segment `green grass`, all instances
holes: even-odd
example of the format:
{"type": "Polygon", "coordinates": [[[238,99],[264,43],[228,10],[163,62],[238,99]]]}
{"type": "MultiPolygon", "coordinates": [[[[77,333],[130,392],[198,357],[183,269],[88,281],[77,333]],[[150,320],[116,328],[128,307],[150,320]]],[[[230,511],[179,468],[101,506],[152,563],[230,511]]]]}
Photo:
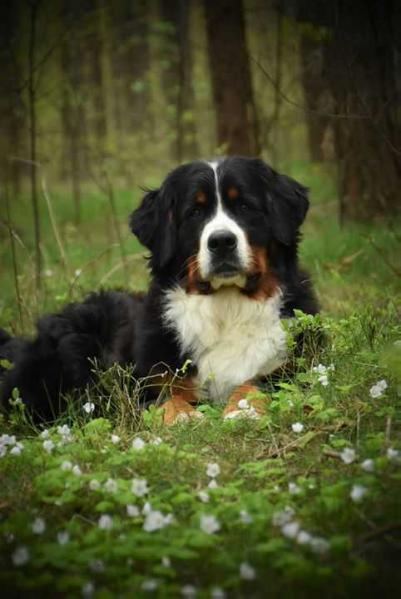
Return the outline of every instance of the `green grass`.
{"type": "MultiPolygon", "coordinates": [[[[401,338],[398,265],[400,225],[382,223],[338,229],[330,179],[318,168],[293,165],[292,174],[310,185],[314,201],[305,228],[300,255],[313,276],[324,311],[315,319],[299,315],[291,331],[307,330],[304,352],[278,386],[268,384],[269,412],[261,421],[222,421],[222,406],[203,405],[204,420],[165,428],[155,407],[141,414],[135,409],[137,395],[127,392],[127,374],[116,366],[103,375],[97,389],[83,399],[95,404],[95,411],[88,415],[81,405],[70,405],[69,413],[45,434],[30,425],[17,399],[10,420],[2,419],[0,429],[24,445],[19,455],[11,454],[12,444],[0,460],[0,579],[4,596],[76,597],[93,588],[96,597],[189,596],[193,586],[200,597],[218,597],[217,587],[229,597],[375,596],[396,594],[401,582],[399,571],[401,516],[401,432],[401,338]],[[146,479],[149,491],[141,498],[132,491],[132,479],[146,479]],[[290,536],[296,529],[294,522],[314,539],[303,544],[290,536]],[[207,465],[218,463],[217,487],[210,489],[207,465]],[[211,535],[201,529],[202,516],[213,516],[216,529],[211,535]],[[384,378],[388,386],[379,397],[371,397],[370,388],[384,378]],[[320,363],[329,366],[327,387],[313,368],[320,363]],[[313,330],[324,329],[325,345],[315,348],[313,330]],[[354,460],[348,464],[341,459],[346,448],[355,450],[354,460]],[[146,443],[142,449],[134,449],[131,442],[139,437],[146,443]],[[166,525],[159,530],[147,530],[157,519],[166,525]],[[137,507],[136,516],[127,515],[127,505],[137,507]],[[58,426],[70,426],[70,433],[59,433],[58,426]],[[296,422],[304,426],[300,433],[291,428],[296,422]],[[282,524],[286,516],[292,526],[282,524]],[[112,528],[101,529],[99,522],[112,528]]],[[[123,285],[133,289],[147,287],[147,274],[135,240],[125,237],[129,277],[123,277],[120,252],[113,233],[106,199],[88,194],[82,226],[74,227],[62,197],[53,200],[68,259],[67,269],[62,266],[48,222],[44,228],[45,269],[53,269],[40,295],[34,290],[28,213],[14,209],[13,224],[27,246],[18,250],[23,306],[23,325],[19,322],[7,238],[1,246],[3,271],[0,325],[30,332],[36,313],[58,308],[69,299],[78,299],[104,281],[105,286],[123,285]]],[[[122,231],[127,214],[139,198],[123,192],[117,196],[122,231]]]]}

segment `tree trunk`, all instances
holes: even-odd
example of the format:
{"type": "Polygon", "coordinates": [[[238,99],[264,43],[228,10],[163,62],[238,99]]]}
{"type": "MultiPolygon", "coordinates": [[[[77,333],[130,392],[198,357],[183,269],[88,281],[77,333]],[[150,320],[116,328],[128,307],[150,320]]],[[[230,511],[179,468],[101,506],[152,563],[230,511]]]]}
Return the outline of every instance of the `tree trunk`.
{"type": "Polygon", "coordinates": [[[243,9],[241,0],[204,0],[209,50],[209,59],[215,105],[217,117],[217,139],[221,150],[228,154],[255,155],[259,153],[259,143],[257,137],[257,126],[255,105],[253,95],[247,46],[246,45],[243,9]]]}

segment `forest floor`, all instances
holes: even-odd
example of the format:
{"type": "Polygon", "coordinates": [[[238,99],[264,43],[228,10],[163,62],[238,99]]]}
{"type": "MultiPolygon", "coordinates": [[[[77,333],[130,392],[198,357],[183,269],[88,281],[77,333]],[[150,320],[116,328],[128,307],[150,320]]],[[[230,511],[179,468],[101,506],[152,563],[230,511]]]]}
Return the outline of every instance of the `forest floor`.
{"type": "MultiPolygon", "coordinates": [[[[110,391],[106,402],[95,389],[49,429],[30,426],[17,399],[10,419],[0,419],[0,577],[3,597],[143,597],[302,597],[395,596],[401,584],[401,339],[398,260],[401,228],[396,222],[338,228],[332,184],[319,168],[295,164],[292,174],[311,187],[313,205],[305,226],[301,254],[315,281],[323,311],[316,319],[299,315],[291,331],[308,330],[304,354],[296,360],[294,372],[280,383],[268,385],[269,413],[260,420],[222,421],[220,406],[203,405],[204,420],[164,428],[154,407],[141,414],[134,410],[135,398],[124,393],[127,373],[116,367],[102,377],[102,388],[110,391]],[[315,347],[313,330],[324,329],[325,343],[319,348],[315,347]]],[[[134,204],[130,193],[117,194],[119,224],[123,236],[125,256],[123,260],[114,219],[97,215],[112,214],[106,197],[87,195],[80,226],[73,225],[66,196],[56,193],[51,200],[62,248],[54,240],[54,231],[44,207],[44,285],[40,294],[35,292],[27,200],[11,205],[21,306],[18,310],[9,242],[5,234],[0,246],[1,276],[0,325],[16,332],[30,332],[37,314],[59,308],[69,300],[82,298],[89,289],[114,286],[146,289],[147,277],[142,253],[135,240],[127,235],[124,220],[134,204]]]]}

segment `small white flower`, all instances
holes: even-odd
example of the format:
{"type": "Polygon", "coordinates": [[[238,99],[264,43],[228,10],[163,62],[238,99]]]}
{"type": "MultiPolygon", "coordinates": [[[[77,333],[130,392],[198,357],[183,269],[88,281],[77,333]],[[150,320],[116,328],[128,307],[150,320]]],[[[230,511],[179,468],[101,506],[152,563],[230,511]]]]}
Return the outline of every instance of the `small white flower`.
{"type": "Polygon", "coordinates": [[[290,494],[295,495],[299,494],[301,491],[300,487],[295,483],[293,482],[289,482],[288,486],[288,490],[290,494]]]}
{"type": "Polygon", "coordinates": [[[246,399],[241,399],[237,404],[239,409],[244,410],[249,409],[250,406],[248,400],[246,399]]]}
{"type": "Polygon", "coordinates": [[[70,538],[69,533],[66,531],[61,531],[57,533],[57,540],[60,545],[65,545],[69,542],[70,538]]]}
{"type": "Polygon", "coordinates": [[[164,528],[169,525],[172,521],[172,515],[165,515],[161,512],[157,510],[153,511],[153,510],[147,514],[143,525],[143,529],[147,532],[153,532],[164,528]]]}
{"type": "Polygon", "coordinates": [[[181,596],[186,598],[188,599],[192,599],[196,597],[197,593],[197,589],[192,585],[184,585],[181,589],[181,596]]]}
{"type": "Polygon", "coordinates": [[[115,493],[117,491],[118,487],[118,485],[116,481],[110,478],[104,483],[104,486],[105,490],[111,493],[115,493]]]}
{"type": "Polygon", "coordinates": [[[149,488],[146,479],[133,479],[132,483],[131,490],[133,494],[139,497],[143,497],[145,495],[149,492],[149,488]]]}
{"type": "Polygon", "coordinates": [[[300,530],[300,526],[298,522],[294,521],[293,522],[289,522],[283,526],[282,525],[281,531],[284,536],[292,539],[296,538],[300,530]]]}
{"type": "Polygon", "coordinates": [[[99,519],[98,524],[100,529],[105,530],[111,530],[113,527],[113,521],[111,516],[107,514],[103,514],[99,519]]]}
{"type": "Polygon", "coordinates": [[[16,443],[16,439],[15,435],[2,434],[0,438],[0,444],[3,445],[15,445],[16,443]]]}
{"type": "Polygon", "coordinates": [[[90,490],[95,491],[99,489],[101,485],[99,481],[95,479],[93,479],[89,482],[89,486],[90,490]]]}
{"type": "Polygon", "coordinates": [[[161,437],[155,437],[151,442],[151,444],[155,445],[159,445],[163,443],[163,441],[161,437]]]}
{"type": "Polygon", "coordinates": [[[0,457],[4,457],[7,453],[7,446],[5,445],[1,445],[0,443],[0,457]]]}
{"type": "Polygon", "coordinates": [[[365,459],[361,464],[361,468],[366,472],[372,473],[373,471],[374,473],[375,466],[374,461],[371,459],[365,459]]]}
{"type": "Polygon", "coordinates": [[[343,450],[340,454],[340,456],[343,462],[348,465],[354,462],[356,458],[356,453],[354,449],[348,447],[343,449],[343,450]]]}
{"type": "Polygon", "coordinates": [[[116,445],[117,444],[120,442],[120,437],[118,435],[114,434],[112,434],[111,437],[111,442],[116,445]]]}
{"type": "Polygon", "coordinates": [[[46,528],[46,524],[43,518],[37,517],[34,521],[32,525],[32,530],[35,534],[39,535],[43,534],[46,528]]]}
{"type": "Polygon", "coordinates": [[[304,425],[301,423],[299,422],[295,422],[297,423],[292,424],[291,429],[292,427],[293,432],[297,433],[301,433],[304,429],[304,425]]]}
{"type": "Polygon", "coordinates": [[[362,485],[353,485],[352,490],[351,488],[350,496],[353,501],[357,503],[361,501],[367,492],[367,488],[362,485]]]}
{"type": "Polygon", "coordinates": [[[218,463],[208,463],[206,470],[206,473],[208,477],[213,478],[217,477],[220,473],[220,467],[218,463]]]}
{"type": "Polygon", "coordinates": [[[321,385],[326,387],[327,386],[329,385],[328,377],[327,374],[323,374],[318,377],[318,383],[319,381],[321,385]]]}
{"type": "Polygon", "coordinates": [[[46,452],[50,454],[53,450],[55,446],[54,442],[50,439],[48,439],[43,442],[43,447],[46,452]]]}
{"type": "Polygon", "coordinates": [[[73,466],[73,465],[70,461],[66,460],[67,461],[63,461],[60,467],[62,471],[68,471],[72,470],[73,466]]]}
{"type": "Polygon", "coordinates": [[[23,444],[19,442],[10,450],[10,454],[13,455],[20,455],[22,452],[23,448],[23,444]]]}
{"type": "Polygon", "coordinates": [[[386,389],[387,389],[388,385],[386,380],[382,379],[375,384],[370,388],[370,396],[373,398],[377,398],[382,396],[386,389]]]}
{"type": "Polygon", "coordinates": [[[43,439],[48,439],[50,435],[50,433],[48,429],[44,429],[40,434],[40,437],[43,439]]]}
{"type": "Polygon", "coordinates": [[[218,587],[214,587],[211,591],[210,597],[212,598],[210,599],[225,599],[226,597],[224,590],[218,587]]]}
{"type": "Polygon", "coordinates": [[[241,510],[240,513],[240,519],[243,524],[249,524],[253,522],[253,519],[251,515],[245,510],[241,510]]]}
{"type": "Polygon", "coordinates": [[[82,587],[81,591],[84,598],[88,598],[92,596],[94,592],[95,588],[93,583],[92,582],[88,582],[82,587]]]}
{"type": "Polygon", "coordinates": [[[145,442],[142,438],[138,437],[136,437],[132,442],[132,447],[137,450],[141,450],[145,447],[146,443],[145,442]]]}
{"type": "Polygon", "coordinates": [[[72,469],[72,473],[76,476],[81,476],[82,474],[82,472],[79,466],[80,465],[74,465],[72,469]]]}
{"type": "Polygon", "coordinates": [[[398,460],[401,456],[401,454],[399,450],[395,449],[390,447],[390,448],[387,449],[386,455],[389,460],[398,460]]]}
{"type": "Polygon", "coordinates": [[[143,506],[142,510],[142,514],[146,515],[152,512],[152,507],[150,503],[150,502],[147,501],[143,506]]]}
{"type": "Polygon", "coordinates": [[[151,592],[155,591],[158,588],[159,582],[153,579],[149,579],[142,582],[141,587],[142,590],[147,592],[151,592]]]}
{"type": "Polygon", "coordinates": [[[306,531],[302,530],[297,534],[296,540],[297,542],[298,543],[302,545],[306,545],[310,543],[312,539],[312,535],[306,531]]]}
{"type": "Polygon", "coordinates": [[[201,491],[199,492],[198,493],[198,497],[203,503],[207,503],[210,501],[210,497],[208,493],[205,491],[201,491]]]}
{"type": "Polygon", "coordinates": [[[63,426],[58,426],[57,429],[58,432],[65,442],[70,441],[74,438],[73,437],[70,429],[68,425],[61,425],[63,426]]]}
{"type": "Polygon", "coordinates": [[[83,406],[84,411],[88,414],[91,414],[95,409],[95,404],[92,402],[86,402],[83,406]]]}
{"type": "Polygon", "coordinates": [[[295,514],[295,512],[293,508],[288,506],[286,506],[282,511],[274,513],[272,517],[272,524],[275,526],[281,527],[291,521],[295,514]]]}
{"type": "Polygon", "coordinates": [[[97,558],[90,561],[89,565],[89,569],[93,572],[96,573],[100,573],[104,572],[105,568],[103,560],[97,558]]]}
{"type": "Polygon", "coordinates": [[[200,527],[202,531],[208,534],[214,534],[214,533],[219,531],[221,527],[220,523],[214,515],[202,515],[200,521],[200,527]]]}
{"type": "Polygon", "coordinates": [[[167,556],[163,556],[161,562],[164,567],[169,568],[171,567],[171,561],[169,557],[167,556]]]}
{"type": "Polygon", "coordinates": [[[312,537],[309,544],[312,550],[317,554],[323,554],[327,553],[330,547],[330,546],[329,542],[325,539],[321,537],[312,537]]]}
{"type": "Polygon", "coordinates": [[[82,273],[82,269],[76,269],[74,272],[76,278],[80,277],[80,276],[82,273]]]}
{"type": "Polygon", "coordinates": [[[245,580],[253,580],[256,578],[256,574],[255,570],[249,563],[245,562],[244,562],[240,564],[240,569],[239,567],[240,573],[240,577],[245,580]]]}
{"type": "Polygon", "coordinates": [[[12,561],[15,566],[21,566],[25,564],[29,561],[30,557],[29,551],[27,547],[23,546],[21,546],[16,548],[12,555],[12,561]]]}
{"type": "Polygon", "coordinates": [[[213,479],[209,482],[208,487],[210,489],[214,489],[218,488],[218,484],[216,480],[214,479],[213,479]]]}
{"type": "Polygon", "coordinates": [[[137,506],[132,504],[128,504],[126,507],[126,511],[128,516],[131,517],[137,517],[140,515],[140,511],[138,507],[137,506]]]}

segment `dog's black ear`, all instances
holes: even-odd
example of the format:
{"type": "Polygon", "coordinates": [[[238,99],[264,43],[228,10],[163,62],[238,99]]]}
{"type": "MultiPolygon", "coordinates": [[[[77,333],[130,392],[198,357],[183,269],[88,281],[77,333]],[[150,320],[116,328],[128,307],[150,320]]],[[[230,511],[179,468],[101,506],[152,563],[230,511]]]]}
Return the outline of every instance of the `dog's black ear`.
{"type": "Polygon", "coordinates": [[[176,227],[174,215],[174,199],[164,190],[154,190],[148,192],[143,199],[139,207],[131,214],[129,222],[131,230],[143,245],[151,251],[151,263],[152,269],[156,272],[164,268],[170,261],[174,255],[176,246],[176,227]]]}
{"type": "Polygon", "coordinates": [[[272,231],[277,240],[286,245],[291,245],[297,238],[297,232],[304,220],[309,207],[308,193],[308,189],[290,177],[273,172],[271,180],[270,188],[268,192],[269,212],[272,220],[272,231]]]}

